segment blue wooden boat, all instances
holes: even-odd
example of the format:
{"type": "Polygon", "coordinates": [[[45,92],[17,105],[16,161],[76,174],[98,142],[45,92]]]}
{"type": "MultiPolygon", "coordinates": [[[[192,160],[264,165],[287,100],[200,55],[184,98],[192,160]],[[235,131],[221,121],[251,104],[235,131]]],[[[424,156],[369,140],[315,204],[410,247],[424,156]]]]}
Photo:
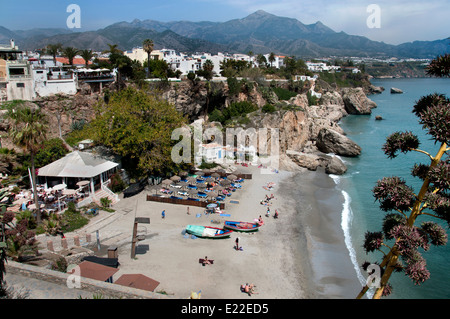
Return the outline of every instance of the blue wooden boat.
{"type": "Polygon", "coordinates": [[[238,221],[225,221],[224,224],[224,228],[229,229],[234,231],[247,232],[251,232],[256,231],[262,226],[257,223],[254,223],[238,221]]]}
{"type": "Polygon", "coordinates": [[[225,238],[230,237],[230,236],[233,231],[228,229],[223,229],[215,227],[207,226],[187,225],[186,230],[186,232],[192,235],[194,235],[201,238],[209,238],[214,239],[225,238]]]}

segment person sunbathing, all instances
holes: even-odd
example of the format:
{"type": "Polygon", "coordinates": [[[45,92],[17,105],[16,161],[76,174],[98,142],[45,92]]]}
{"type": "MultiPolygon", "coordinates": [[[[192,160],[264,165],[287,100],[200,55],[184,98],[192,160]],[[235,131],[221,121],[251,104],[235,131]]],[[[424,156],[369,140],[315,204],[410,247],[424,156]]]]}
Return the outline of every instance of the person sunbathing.
{"type": "Polygon", "coordinates": [[[205,265],[211,265],[211,263],[208,259],[206,255],[205,258],[203,260],[202,264],[205,265]]]}
{"type": "Polygon", "coordinates": [[[250,297],[253,294],[258,294],[254,289],[256,286],[252,284],[249,285],[247,282],[246,284],[242,286],[244,287],[241,286],[241,287],[245,293],[247,293],[250,297]]]}

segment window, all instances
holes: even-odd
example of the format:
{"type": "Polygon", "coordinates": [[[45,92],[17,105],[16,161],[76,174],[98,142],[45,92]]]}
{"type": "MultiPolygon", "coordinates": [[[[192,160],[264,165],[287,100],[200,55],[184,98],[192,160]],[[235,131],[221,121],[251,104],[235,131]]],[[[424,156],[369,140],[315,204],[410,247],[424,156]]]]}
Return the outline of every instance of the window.
{"type": "Polygon", "coordinates": [[[10,75],[25,75],[25,69],[23,68],[11,68],[9,69],[10,75]]]}
{"type": "Polygon", "coordinates": [[[17,88],[24,88],[25,86],[25,84],[23,83],[18,83],[16,84],[17,88]]]}

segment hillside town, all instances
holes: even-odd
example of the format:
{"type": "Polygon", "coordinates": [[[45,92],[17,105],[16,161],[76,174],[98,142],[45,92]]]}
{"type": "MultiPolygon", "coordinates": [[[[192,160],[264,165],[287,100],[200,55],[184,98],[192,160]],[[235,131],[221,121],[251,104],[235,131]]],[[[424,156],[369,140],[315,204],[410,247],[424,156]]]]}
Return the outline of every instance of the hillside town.
{"type": "MultiPolygon", "coordinates": [[[[9,45],[0,45],[0,101],[23,100],[31,101],[37,98],[60,94],[75,95],[83,84],[88,84],[93,91],[101,92],[105,86],[117,80],[117,67],[111,67],[93,68],[93,61],[109,62],[109,53],[103,52],[92,52],[92,58],[87,61],[78,54],[71,61],[62,54],[53,56],[43,51],[21,51],[12,38],[9,45]]],[[[176,76],[166,79],[170,81],[180,81],[187,78],[190,73],[196,73],[204,68],[206,61],[212,62],[213,81],[226,81],[226,77],[222,77],[222,64],[227,61],[243,61],[254,67],[259,67],[263,65],[278,69],[285,66],[286,56],[276,55],[272,53],[263,55],[243,54],[233,54],[221,53],[213,54],[205,52],[193,54],[187,54],[170,49],[151,50],[150,59],[165,62],[176,76]]],[[[340,72],[343,68],[353,73],[361,73],[359,69],[353,66],[347,67],[332,65],[328,61],[306,61],[307,70],[313,73],[328,72],[340,72]]],[[[139,47],[123,52],[123,55],[144,65],[148,60],[149,56],[143,48],[139,47]]],[[[294,78],[295,81],[315,81],[317,76],[299,75],[294,78]]],[[[148,79],[148,81],[161,80],[158,78],[148,79]]]]}

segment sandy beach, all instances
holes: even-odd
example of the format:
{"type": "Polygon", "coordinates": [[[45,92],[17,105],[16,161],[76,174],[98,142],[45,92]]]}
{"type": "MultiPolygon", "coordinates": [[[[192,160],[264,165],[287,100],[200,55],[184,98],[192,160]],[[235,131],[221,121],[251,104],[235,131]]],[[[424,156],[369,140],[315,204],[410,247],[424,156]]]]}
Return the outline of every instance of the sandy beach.
{"type": "MultiPolygon", "coordinates": [[[[340,227],[339,210],[334,201],[331,213],[325,206],[314,204],[324,194],[320,194],[321,186],[315,182],[319,173],[309,172],[294,173],[282,171],[276,174],[261,174],[259,168],[254,167],[238,168],[244,173],[253,173],[253,179],[244,181],[242,188],[234,193],[230,199],[240,201],[237,205],[226,200],[225,213],[232,216],[225,217],[214,214],[204,215],[204,209],[191,206],[189,216],[186,206],[146,201],[146,195],[152,192],[146,190],[135,196],[121,200],[113,207],[116,211],[107,223],[101,225],[91,224],[76,232],[81,235],[98,229],[103,249],[113,245],[118,246],[119,270],[113,278],[118,279],[122,274],[140,273],[161,282],[155,291],[166,293],[176,298],[188,298],[192,292],[201,291],[201,298],[218,299],[260,298],[266,299],[339,298],[352,298],[358,288],[348,291],[348,284],[351,280],[352,264],[345,262],[347,254],[343,240],[338,235],[340,227]],[[186,225],[220,226],[214,222],[227,220],[252,221],[261,215],[265,223],[257,233],[232,233],[231,238],[215,240],[183,236],[186,225]],[[144,240],[139,242],[134,260],[130,256],[132,231],[135,217],[150,217],[150,225],[139,225],[139,233],[146,235],[144,240]],[[260,204],[266,195],[274,195],[270,207],[272,215],[276,208],[280,213],[279,219],[264,217],[267,207],[260,204]],[[256,284],[256,294],[250,296],[240,291],[240,286],[246,283],[256,284]],[[213,265],[202,266],[197,260],[206,256],[214,261],[213,265]],[[234,248],[236,236],[244,250],[238,252],[234,248]],[[269,182],[275,183],[275,188],[269,191],[262,188],[269,182]],[[302,193],[302,205],[298,205],[298,192],[302,193]],[[340,268],[332,268],[337,262],[340,268]],[[165,218],[160,217],[165,209],[165,218]],[[303,181],[299,186],[296,181],[303,181]]],[[[111,213],[101,212],[102,216],[111,213]]]]}

